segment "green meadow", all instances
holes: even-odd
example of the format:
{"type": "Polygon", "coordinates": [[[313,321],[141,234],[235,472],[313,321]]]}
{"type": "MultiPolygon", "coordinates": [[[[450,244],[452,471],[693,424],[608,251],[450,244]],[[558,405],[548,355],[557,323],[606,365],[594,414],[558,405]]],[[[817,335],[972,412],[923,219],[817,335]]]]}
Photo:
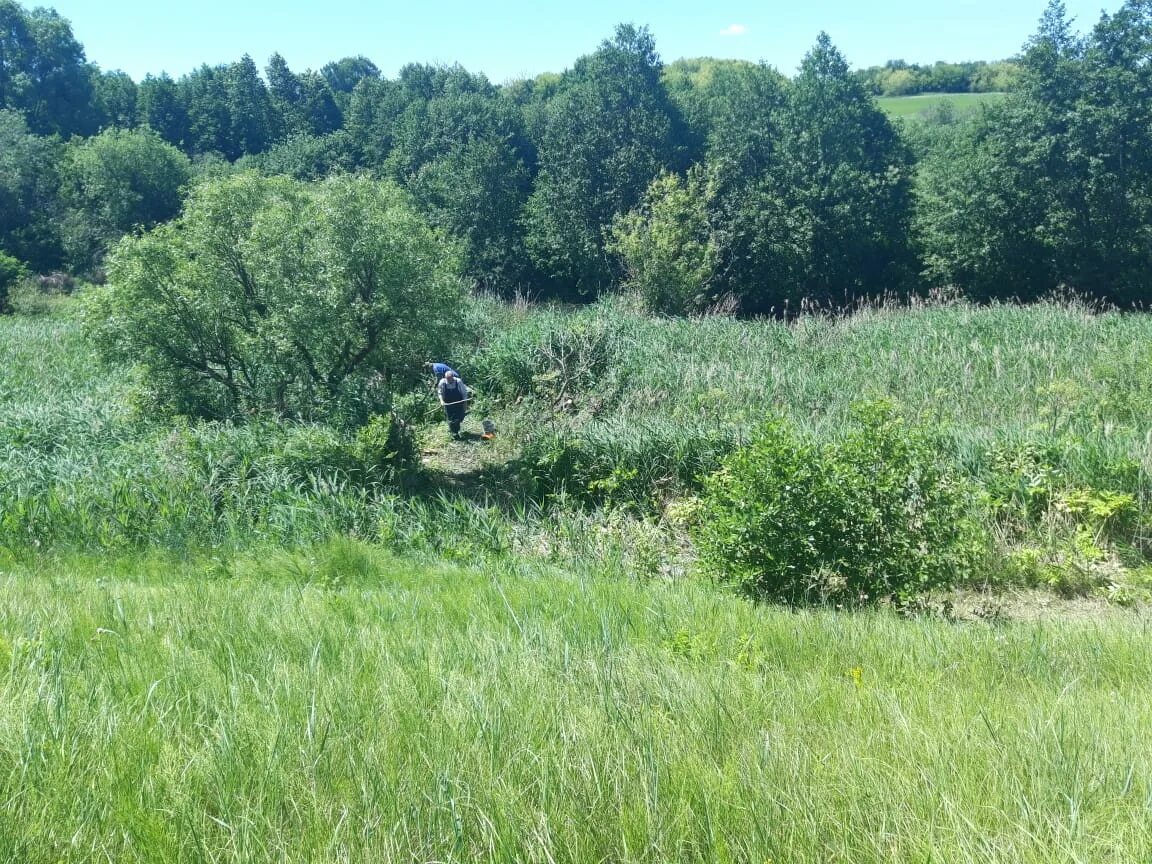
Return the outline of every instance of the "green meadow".
{"type": "Polygon", "coordinates": [[[690,580],[634,581],[526,567],[461,567],[399,560],[375,546],[338,541],[306,550],[197,561],[69,559],[7,569],[0,584],[0,856],[9,861],[694,861],[995,862],[1138,861],[1152,855],[1149,662],[1146,617],[1106,611],[1087,620],[957,623],[878,612],[796,611],[756,605],[690,580]]]}
{"type": "Polygon", "coordinates": [[[464,442],[451,442],[422,388],[397,399],[412,428],[420,464],[399,486],[374,481],[355,433],[309,424],[171,422],[140,404],[130,371],[99,365],[80,331],[74,300],[0,322],[0,861],[459,861],[1038,862],[1146,860],[1152,852],[1149,657],[1146,546],[1150,416],[1147,319],[1068,304],[984,307],[942,302],[771,322],[648,317],[617,301],[573,311],[479,303],[468,310],[471,339],[456,362],[480,396],[464,442]],[[860,401],[886,401],[935,434],[940,454],[979,487],[989,547],[979,575],[912,608],[786,607],[757,602],[700,576],[684,521],[706,473],[772,414],[830,441],[860,401]],[[495,418],[497,439],[479,440],[478,418],[495,418]]]}
{"type": "Polygon", "coordinates": [[[919,119],[941,109],[945,106],[952,109],[957,113],[965,113],[978,110],[980,106],[994,104],[1005,97],[1005,93],[931,93],[894,97],[877,97],[877,104],[891,117],[907,117],[919,119]]]}

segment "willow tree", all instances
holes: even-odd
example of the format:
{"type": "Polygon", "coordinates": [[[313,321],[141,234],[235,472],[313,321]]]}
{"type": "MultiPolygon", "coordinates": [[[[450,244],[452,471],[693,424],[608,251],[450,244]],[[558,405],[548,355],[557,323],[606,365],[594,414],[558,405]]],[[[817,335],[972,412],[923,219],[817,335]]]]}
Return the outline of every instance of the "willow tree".
{"type": "Polygon", "coordinates": [[[109,284],[94,295],[86,320],[106,358],[137,363],[157,404],[180,413],[215,418],[266,414],[312,420],[354,419],[387,406],[387,382],[443,346],[458,324],[462,291],[453,250],[417,215],[405,193],[393,185],[358,177],[338,177],[310,185],[286,178],[241,174],[201,186],[192,193],[180,217],[147,233],[122,240],[109,261],[109,284]]]}

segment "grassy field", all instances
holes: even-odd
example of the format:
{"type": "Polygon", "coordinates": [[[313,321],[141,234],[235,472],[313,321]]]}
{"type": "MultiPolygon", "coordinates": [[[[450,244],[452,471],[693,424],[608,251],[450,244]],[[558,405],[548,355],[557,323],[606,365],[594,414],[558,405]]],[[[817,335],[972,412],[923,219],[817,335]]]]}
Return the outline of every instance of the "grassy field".
{"type": "Polygon", "coordinates": [[[457,861],[1040,862],[1148,860],[1152,853],[1150,646],[1147,618],[1124,612],[1059,623],[953,623],[901,619],[887,613],[791,612],[749,604],[700,583],[583,578],[527,567],[484,569],[414,565],[362,544],[339,540],[316,549],[194,561],[70,559],[4,568],[0,593],[0,860],[29,863],[70,861],[457,861]]]}
{"type": "Polygon", "coordinates": [[[911,96],[895,97],[878,97],[877,101],[881,108],[893,117],[921,118],[947,104],[958,113],[974,111],[984,104],[993,104],[1007,95],[1003,93],[928,93],[911,96]]]}
{"type": "Polygon", "coordinates": [[[789,323],[649,318],[615,302],[575,312],[479,305],[468,324],[476,342],[454,359],[481,396],[466,427],[476,433],[478,416],[493,416],[500,430],[495,443],[450,442],[426,393],[402,395],[397,406],[412,421],[424,459],[420,474],[407,491],[379,484],[365,465],[356,433],[309,425],[262,422],[240,425],[163,421],[133,402],[130,375],[98,366],[67,306],[52,316],[0,318],[0,362],[8,372],[0,383],[0,548],[17,558],[46,552],[243,549],[254,544],[307,545],[341,534],[381,543],[397,553],[456,559],[530,555],[565,567],[610,562],[621,571],[680,572],[691,557],[678,526],[666,518],[677,502],[694,494],[699,479],[770,416],[783,416],[819,438],[835,439],[860,400],[887,400],[936,436],[939,453],[979,486],[997,550],[981,580],[1047,585],[1072,593],[1107,591],[1128,602],[1143,596],[1152,576],[1145,562],[1152,495],[1152,385],[1148,384],[1152,327],[1146,316],[1096,313],[1075,303],[977,308],[962,304],[867,309],[847,318],[805,317],[789,323]]]}
{"type": "Polygon", "coordinates": [[[409,488],[379,485],[364,471],[356,432],[266,421],[241,425],[165,421],[135,402],[130,373],[96,365],[69,302],[44,315],[0,318],[0,742],[0,861],[686,861],[1001,862],[1134,861],[1152,858],[1148,585],[1152,324],[1142,315],[1100,314],[1077,304],[977,308],[945,303],[771,322],[649,318],[613,301],[575,312],[480,304],[468,311],[472,342],[453,360],[480,392],[475,415],[497,418],[497,440],[451,442],[424,392],[402,393],[397,406],[413,423],[423,465],[409,488]],[[693,576],[693,553],[677,516],[698,478],[772,414],[832,441],[859,400],[887,400],[935,433],[940,453],[979,486],[996,547],[984,577],[995,592],[931,598],[930,611],[964,601],[963,614],[901,617],[890,610],[786,609],[754,604],[693,576]]]}

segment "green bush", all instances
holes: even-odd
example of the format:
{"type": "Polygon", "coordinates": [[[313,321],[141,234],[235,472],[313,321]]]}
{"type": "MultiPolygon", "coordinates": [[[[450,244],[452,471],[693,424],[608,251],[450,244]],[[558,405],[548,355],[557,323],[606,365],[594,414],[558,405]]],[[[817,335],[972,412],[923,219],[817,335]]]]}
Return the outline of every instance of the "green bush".
{"type": "Polygon", "coordinates": [[[27,272],[22,263],[16,259],[0,251],[0,313],[6,313],[11,311],[9,299],[10,289],[27,276],[27,272]]]}
{"type": "Polygon", "coordinates": [[[721,469],[705,480],[701,509],[691,529],[705,567],[720,580],[736,584],[751,593],[794,600],[839,598],[854,600],[907,599],[930,588],[943,587],[971,572],[987,544],[972,514],[974,498],[969,482],[940,461],[925,432],[910,426],[885,403],[857,406],[841,438],[821,444],[781,420],[769,420],[751,443],[728,456],[721,469]]]}

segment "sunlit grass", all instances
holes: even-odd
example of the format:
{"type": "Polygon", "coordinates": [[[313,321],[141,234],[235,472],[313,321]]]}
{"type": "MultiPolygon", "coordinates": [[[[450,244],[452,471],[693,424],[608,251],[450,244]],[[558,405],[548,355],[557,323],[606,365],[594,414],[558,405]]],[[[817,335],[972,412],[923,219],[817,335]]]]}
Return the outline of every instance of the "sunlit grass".
{"type": "Polygon", "coordinates": [[[960,625],[874,613],[792,612],[759,607],[691,582],[629,582],[508,568],[481,570],[409,564],[358,543],[341,542],[299,552],[189,562],[72,560],[6,571],[0,590],[0,859],[23,862],[238,860],[1050,862],[1147,859],[1152,852],[1149,668],[1152,656],[1144,619],[1122,614],[1085,623],[960,625]]]}
{"type": "Polygon", "coordinates": [[[881,108],[892,117],[901,117],[920,118],[926,115],[932,110],[948,104],[959,113],[971,112],[986,104],[993,104],[1005,97],[1006,93],[994,92],[992,93],[929,93],[898,97],[878,97],[876,101],[881,108]]]}

